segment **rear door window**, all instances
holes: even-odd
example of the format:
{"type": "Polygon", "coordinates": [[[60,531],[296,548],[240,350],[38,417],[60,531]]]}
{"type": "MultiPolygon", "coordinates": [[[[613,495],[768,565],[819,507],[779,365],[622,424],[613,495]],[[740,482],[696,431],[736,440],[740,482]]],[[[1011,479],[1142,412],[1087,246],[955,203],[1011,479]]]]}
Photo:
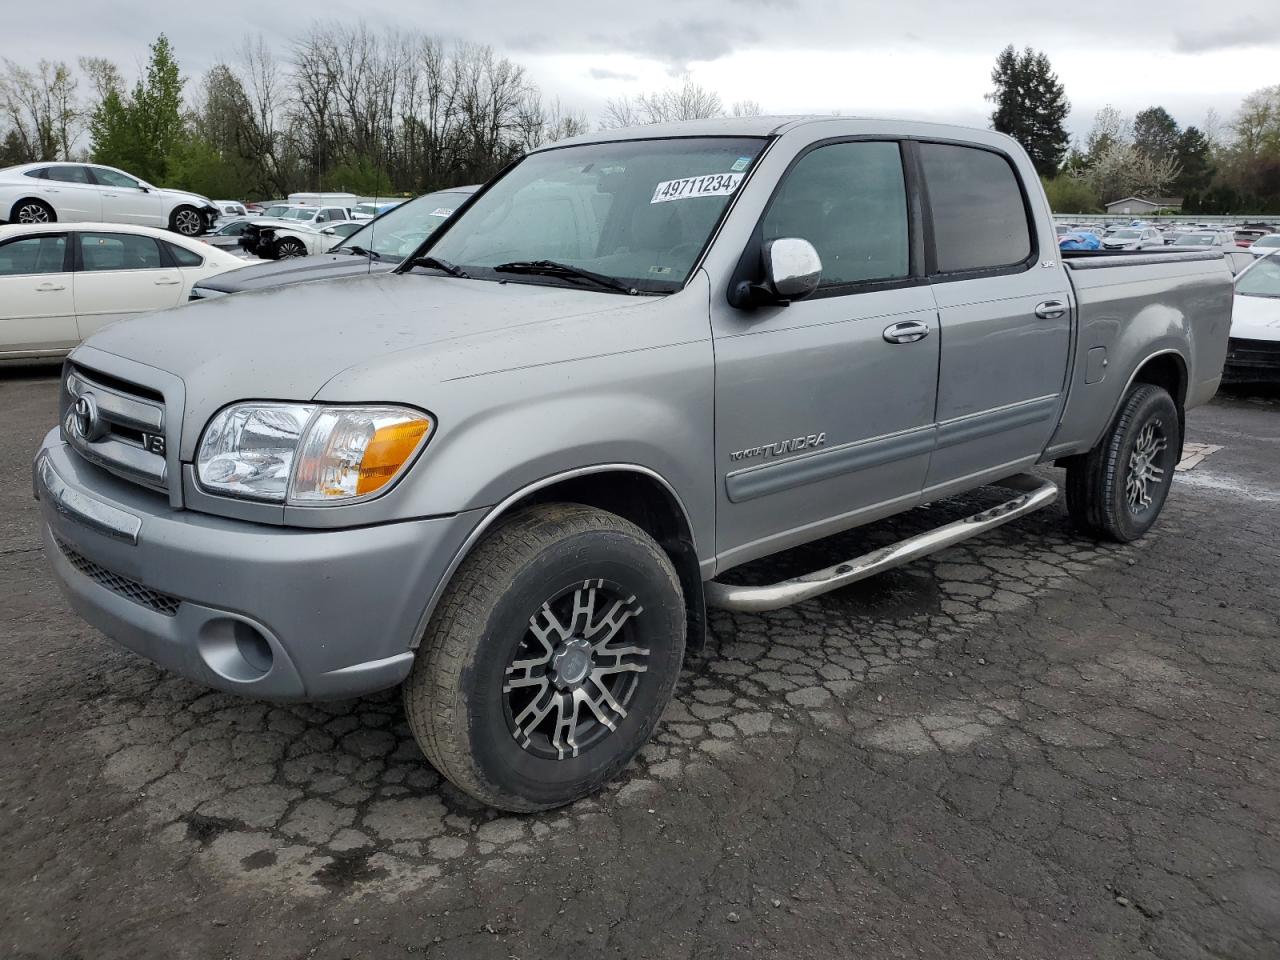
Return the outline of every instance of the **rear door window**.
{"type": "Polygon", "coordinates": [[[977,148],[949,144],[921,143],[919,148],[932,216],[936,269],[940,273],[961,273],[1019,266],[1029,259],[1033,251],[1029,214],[1018,179],[1009,160],[999,153],[977,148]]]}
{"type": "Polygon", "coordinates": [[[164,241],[169,253],[176,265],[180,267],[198,267],[204,264],[204,258],[194,252],[171,242],[164,241]]]}
{"type": "Polygon", "coordinates": [[[46,179],[63,182],[90,184],[92,181],[85,167],[77,165],[59,165],[48,168],[46,172],[46,179]]]}

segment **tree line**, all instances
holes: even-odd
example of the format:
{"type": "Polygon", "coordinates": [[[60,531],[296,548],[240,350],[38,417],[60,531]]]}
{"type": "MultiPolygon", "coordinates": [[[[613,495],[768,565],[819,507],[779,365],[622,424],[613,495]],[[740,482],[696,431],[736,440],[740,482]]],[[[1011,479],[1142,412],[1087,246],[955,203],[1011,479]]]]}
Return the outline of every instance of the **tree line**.
{"type": "Polygon", "coordinates": [[[995,104],[991,117],[992,127],[1015,138],[1026,148],[1041,175],[1053,210],[1065,213],[1101,213],[1109,202],[1137,195],[1153,200],[1180,199],[1182,212],[1209,214],[1280,214],[1280,84],[1260,89],[1246,96],[1233,117],[1225,122],[1211,108],[1201,125],[1182,127],[1164,107],[1155,104],[1130,117],[1109,105],[1098,111],[1084,142],[1073,142],[1064,126],[1071,107],[1064,88],[1044,53],[1027,48],[1019,53],[1011,44],[998,55],[991,77],[995,90],[987,97],[995,104]]]}
{"type": "MultiPolygon", "coordinates": [[[[246,39],[232,57],[215,64],[195,83],[183,75],[173,46],[162,33],[151,46],[145,68],[131,87],[113,62],[88,56],[76,63],[41,61],[34,69],[4,58],[0,72],[0,165],[83,158],[120,167],[152,182],[213,196],[258,199],[303,190],[343,190],[365,195],[413,194],[487,179],[512,160],[539,145],[589,131],[587,115],[544,98],[523,67],[485,45],[448,42],[427,34],[317,21],[299,36],[271,47],[262,36],[246,39]]],[[[1109,105],[1100,111],[1083,142],[1073,142],[1065,126],[1071,107],[1064,87],[1044,52],[1009,46],[999,53],[991,77],[992,127],[1017,139],[1030,154],[1056,211],[1100,212],[1107,202],[1129,196],[1181,197],[1183,211],[1221,214],[1280,213],[1280,84],[1251,93],[1228,122],[1211,111],[1202,124],[1184,128],[1160,105],[1127,117],[1109,105]]],[[[603,128],[717,116],[760,114],[760,104],[741,100],[726,108],[719,95],[687,79],[677,88],[608,101],[599,123],[603,128]]]]}

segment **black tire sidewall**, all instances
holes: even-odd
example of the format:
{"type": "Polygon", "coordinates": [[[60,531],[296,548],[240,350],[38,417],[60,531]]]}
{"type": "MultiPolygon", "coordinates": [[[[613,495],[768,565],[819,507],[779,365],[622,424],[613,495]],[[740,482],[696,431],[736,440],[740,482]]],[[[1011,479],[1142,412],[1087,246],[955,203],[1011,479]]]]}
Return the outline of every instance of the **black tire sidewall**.
{"type": "MultiPolygon", "coordinates": [[[[57,222],[56,213],[50,205],[40,200],[29,198],[15,202],[10,214],[12,224],[24,224],[19,218],[22,208],[33,206],[41,208],[47,213],[47,220],[42,222],[49,223],[57,222]]],[[[32,221],[29,223],[39,223],[42,221],[32,221]]]]}
{"type": "Polygon", "coordinates": [[[1124,426],[1111,438],[1108,460],[1110,467],[1104,483],[1105,506],[1109,515],[1107,525],[1119,539],[1126,541],[1136,540],[1147,532],[1160,516],[1170,491],[1181,446],[1181,428],[1177,408],[1169,394],[1161,388],[1149,385],[1136,388],[1123,409],[1119,422],[1124,426]],[[1140,515],[1135,515],[1128,505],[1126,486],[1130,457],[1146,424],[1158,418],[1166,440],[1166,447],[1158,464],[1164,469],[1164,479],[1153,495],[1151,505],[1140,515]]]}
{"type": "Polygon", "coordinates": [[[477,775],[500,793],[536,807],[561,804],[592,792],[614,777],[648,739],[674,689],[683,660],[685,621],[683,602],[674,572],[657,561],[650,545],[621,531],[578,533],[548,546],[513,576],[512,582],[491,607],[474,656],[462,674],[461,683],[467,716],[467,735],[477,775]],[[513,737],[505,715],[502,688],[506,668],[533,615],[545,601],[562,589],[598,579],[614,582],[627,594],[634,593],[643,611],[631,621],[636,645],[649,647],[648,671],[642,674],[625,716],[615,731],[577,757],[549,760],[525,751],[513,737]]]}
{"type": "Polygon", "coordinates": [[[188,206],[180,206],[173,211],[170,218],[170,227],[171,231],[183,236],[191,237],[200,236],[204,231],[204,223],[197,210],[188,206]],[[178,217],[185,212],[189,212],[196,215],[197,219],[197,230],[193,233],[188,233],[178,228],[178,217]]]}
{"type": "Polygon", "coordinates": [[[305,248],[300,241],[289,239],[281,240],[277,245],[276,250],[277,259],[285,259],[302,256],[306,253],[305,248]],[[286,253],[289,250],[298,251],[294,253],[286,253]]]}

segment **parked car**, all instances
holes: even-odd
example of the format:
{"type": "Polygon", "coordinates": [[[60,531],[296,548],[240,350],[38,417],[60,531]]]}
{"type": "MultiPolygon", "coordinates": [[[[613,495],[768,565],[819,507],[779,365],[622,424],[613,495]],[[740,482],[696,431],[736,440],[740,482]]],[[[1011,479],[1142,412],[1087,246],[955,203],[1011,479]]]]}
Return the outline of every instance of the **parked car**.
{"type": "Polygon", "coordinates": [[[1162,247],[1164,244],[1159,231],[1151,227],[1136,228],[1132,227],[1125,227],[1103,237],[1102,242],[1102,248],[1108,250],[1123,250],[1138,251],[1155,247],[1162,247]]]}
{"type": "Polygon", "coordinates": [[[1262,257],[1267,256],[1280,248],[1280,233],[1272,233],[1257,238],[1248,248],[1250,254],[1255,257],[1262,257]]]}
{"type": "Polygon", "coordinates": [[[285,259],[324,251],[324,247],[319,243],[318,232],[323,226],[353,221],[350,208],[298,206],[294,205],[274,218],[254,218],[241,236],[241,245],[248,253],[267,259],[285,259]]]}
{"type": "Polygon", "coordinates": [[[390,271],[463,205],[479,187],[473,185],[427,194],[400,205],[373,221],[364,223],[344,241],[329,250],[329,254],[261,263],[213,278],[194,287],[191,294],[191,299],[203,299],[246,290],[259,289],[301,282],[390,271]]]}
{"type": "Polygon", "coordinates": [[[1280,383],[1280,253],[1273,252],[1255,260],[1236,277],[1234,302],[1230,337],[1224,370],[1224,383],[1280,383]]]}
{"type": "Polygon", "coordinates": [[[243,217],[248,216],[248,211],[246,206],[238,201],[222,200],[216,200],[212,202],[218,211],[219,218],[223,219],[243,217]]]}
{"type": "Polygon", "coordinates": [[[208,198],[187,192],[159,188],[115,168],[96,164],[70,163],[32,163],[0,169],[0,217],[12,223],[105,222],[166,228],[186,236],[197,236],[207,230],[218,216],[218,210],[208,198]]]}
{"type": "Polygon", "coordinates": [[[242,250],[240,240],[246,228],[251,221],[245,217],[221,222],[215,225],[213,230],[201,237],[202,241],[210,245],[234,254],[249,255],[242,250]]]}
{"type": "Polygon", "coordinates": [[[149,227],[76,222],[52,224],[20,224],[0,227],[0,361],[58,358],[86,337],[110,323],[135,314],[184,303],[194,283],[242,265],[243,260],[194,239],[149,227]]]}
{"type": "Polygon", "coordinates": [[[1173,245],[1181,247],[1187,246],[1229,250],[1236,249],[1233,237],[1225,231],[1211,230],[1193,230],[1179,233],[1174,241],[1173,245]]]}
{"type": "Polygon", "coordinates": [[[702,648],[708,605],[747,614],[796,604],[1023,516],[1055,500],[1056,484],[1028,470],[1054,461],[1067,468],[1067,513],[1091,536],[1131,542],[1157,522],[1181,452],[1183,414],[1215,394],[1226,350],[1233,288],[1219,252],[1169,252],[1158,258],[1060,253],[1037,169],[1016,141],[987,130],[879,120],[747,117],[596,132],[535,151],[504,170],[390,273],[207,301],[111,327],[72,352],[61,387],[61,421],[43,440],[34,468],[44,553],[77,612],[118,642],[199,683],[268,700],[350,697],[401,684],[409,726],[436,770],[474,798],[507,810],[545,810],[593,792],[628,766],[667,708],[687,651],[702,648]],[[754,559],[993,483],[1008,490],[1004,502],[829,567],[768,585],[725,576],[754,559]]]}
{"type": "Polygon", "coordinates": [[[356,194],[344,192],[296,192],[288,195],[287,201],[291,204],[305,206],[338,206],[346,208],[354,207],[360,200],[356,194]]]}
{"type": "Polygon", "coordinates": [[[352,218],[359,220],[369,220],[394,208],[404,201],[373,202],[361,202],[352,207],[352,218]]]}
{"type": "Polygon", "coordinates": [[[1101,242],[1099,237],[1092,233],[1083,231],[1076,231],[1063,234],[1058,237],[1059,246],[1060,250],[1097,250],[1101,248],[1101,242]]]}
{"type": "Polygon", "coordinates": [[[1267,235],[1271,232],[1268,228],[1258,226],[1252,227],[1247,226],[1236,230],[1234,234],[1234,238],[1237,246],[1241,248],[1249,248],[1259,239],[1267,235]]]}
{"type": "Polygon", "coordinates": [[[317,225],[301,224],[292,227],[279,224],[248,222],[237,243],[247,254],[269,260],[280,260],[319,255],[328,251],[369,222],[350,220],[317,225]]]}

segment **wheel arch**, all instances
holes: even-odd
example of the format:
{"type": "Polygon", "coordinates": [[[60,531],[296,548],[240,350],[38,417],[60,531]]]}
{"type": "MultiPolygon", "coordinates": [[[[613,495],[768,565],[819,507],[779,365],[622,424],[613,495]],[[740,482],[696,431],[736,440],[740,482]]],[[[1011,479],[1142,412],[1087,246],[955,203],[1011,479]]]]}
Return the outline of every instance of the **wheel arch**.
{"type": "Polygon", "coordinates": [[[636,524],[656,541],[669,556],[678,573],[685,596],[687,628],[686,653],[700,654],[706,641],[707,619],[698,551],[688,510],[672,485],[656,471],[636,464],[608,463],[574,469],[540,479],[517,490],[493,507],[464,541],[435,588],[420,619],[411,646],[416,649],[443,592],[466,557],[490,528],[517,509],[541,503],[564,502],[577,503],[614,513],[636,524]]]}
{"type": "Polygon", "coordinates": [[[1109,422],[1113,422],[1129,393],[1136,384],[1143,383],[1160,387],[1170,394],[1178,411],[1179,431],[1179,460],[1181,456],[1185,432],[1185,404],[1189,383],[1187,362],[1180,352],[1174,349],[1165,349],[1151,354],[1138,365],[1131,376],[1113,410],[1109,422]]]}
{"type": "Polygon", "coordinates": [[[17,223],[15,215],[18,208],[27,203],[36,203],[46,208],[51,212],[53,222],[57,222],[57,210],[48,200],[34,195],[21,195],[9,205],[5,213],[8,218],[7,222],[12,223],[17,223]]]}

